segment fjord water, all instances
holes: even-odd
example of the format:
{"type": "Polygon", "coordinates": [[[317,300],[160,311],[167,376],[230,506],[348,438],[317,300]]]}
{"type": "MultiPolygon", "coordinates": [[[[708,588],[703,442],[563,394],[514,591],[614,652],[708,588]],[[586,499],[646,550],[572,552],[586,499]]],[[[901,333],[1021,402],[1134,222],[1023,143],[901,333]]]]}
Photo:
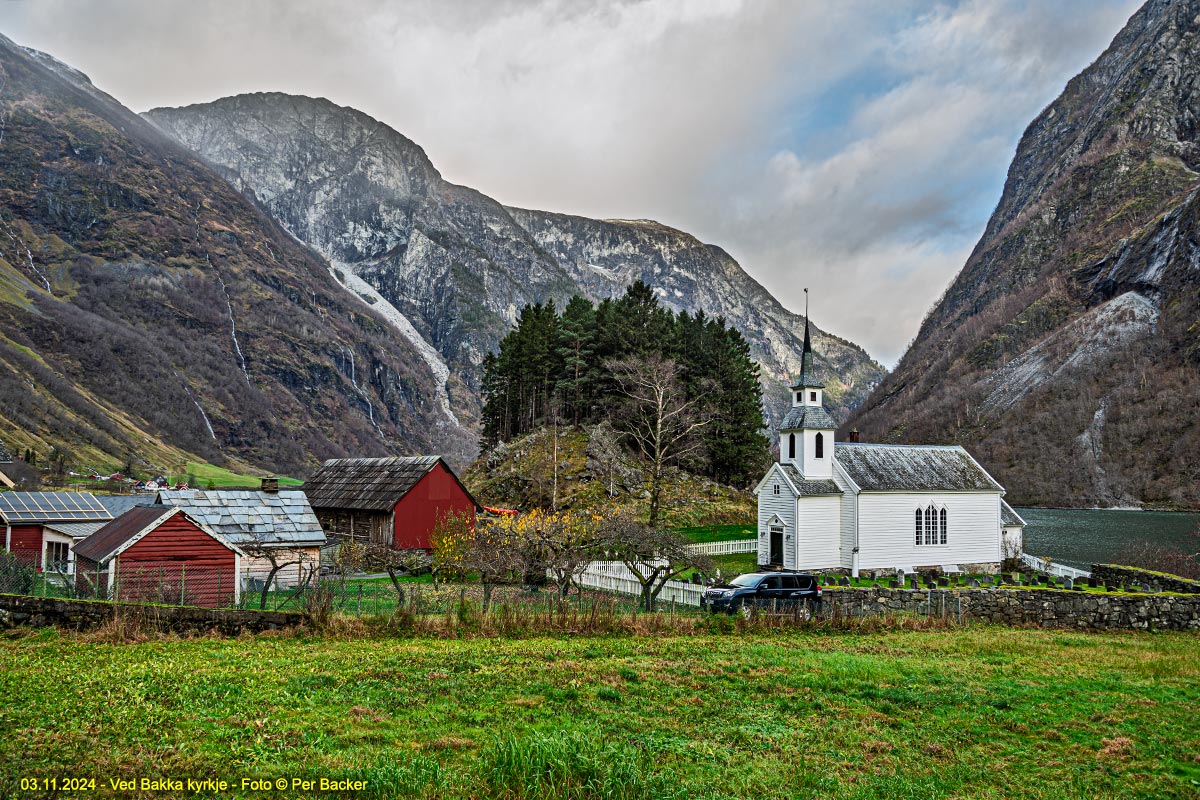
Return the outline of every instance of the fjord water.
{"type": "Polygon", "coordinates": [[[1191,537],[1200,521],[1200,514],[1149,511],[1087,510],[1019,508],[1018,512],[1027,522],[1025,533],[1025,551],[1036,556],[1048,556],[1056,562],[1088,570],[1092,564],[1119,562],[1121,555],[1132,547],[1145,543],[1164,546],[1190,553],[1200,551],[1200,540],[1191,537]]]}

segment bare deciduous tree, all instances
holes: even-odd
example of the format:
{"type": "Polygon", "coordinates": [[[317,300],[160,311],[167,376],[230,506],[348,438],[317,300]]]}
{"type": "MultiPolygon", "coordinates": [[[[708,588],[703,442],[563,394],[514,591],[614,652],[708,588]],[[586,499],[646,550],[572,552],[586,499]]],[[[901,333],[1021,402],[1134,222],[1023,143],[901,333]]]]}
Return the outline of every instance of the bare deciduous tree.
{"type": "Polygon", "coordinates": [[[630,512],[622,512],[611,517],[602,524],[601,535],[602,546],[609,551],[631,571],[640,584],[642,609],[653,612],[655,602],[666,582],[693,568],[708,573],[713,570],[713,562],[707,555],[696,553],[687,539],[674,531],[643,524],[630,512]]]}
{"type": "Polygon", "coordinates": [[[298,584],[306,584],[315,574],[318,566],[318,562],[301,549],[282,546],[276,541],[269,541],[266,537],[256,536],[253,540],[239,544],[240,549],[251,559],[260,559],[267,562],[269,569],[260,590],[259,609],[266,609],[269,594],[278,574],[289,567],[297,566],[298,576],[298,584]]]}
{"type": "Polygon", "coordinates": [[[611,372],[619,393],[625,401],[618,415],[618,426],[636,448],[650,473],[650,494],[649,525],[653,529],[658,523],[663,477],[668,468],[690,456],[700,455],[704,445],[699,433],[710,420],[700,398],[687,399],[680,383],[677,364],[656,354],[643,358],[609,360],[606,364],[611,372]]]}

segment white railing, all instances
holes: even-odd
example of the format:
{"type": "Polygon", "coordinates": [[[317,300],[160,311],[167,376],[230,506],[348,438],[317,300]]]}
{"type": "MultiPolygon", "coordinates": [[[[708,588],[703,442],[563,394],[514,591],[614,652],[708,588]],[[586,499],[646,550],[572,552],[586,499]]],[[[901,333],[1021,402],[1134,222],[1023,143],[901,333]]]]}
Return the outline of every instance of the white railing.
{"type": "MultiPolygon", "coordinates": [[[[636,596],[641,594],[641,585],[634,575],[624,563],[617,561],[598,561],[590,563],[576,578],[576,583],[581,586],[636,596]]],[[[684,605],[699,606],[705,586],[680,581],[670,580],[665,583],[656,600],[666,603],[674,602],[684,605]]]]}
{"type": "Polygon", "coordinates": [[[1039,557],[1024,552],[1020,556],[1023,563],[1035,570],[1060,577],[1069,577],[1074,580],[1091,577],[1091,572],[1055,563],[1048,559],[1039,557]]]}
{"type": "Polygon", "coordinates": [[[758,539],[748,539],[746,540],[734,540],[693,544],[688,547],[691,552],[708,555],[721,555],[756,552],[758,548],[758,539]]]}

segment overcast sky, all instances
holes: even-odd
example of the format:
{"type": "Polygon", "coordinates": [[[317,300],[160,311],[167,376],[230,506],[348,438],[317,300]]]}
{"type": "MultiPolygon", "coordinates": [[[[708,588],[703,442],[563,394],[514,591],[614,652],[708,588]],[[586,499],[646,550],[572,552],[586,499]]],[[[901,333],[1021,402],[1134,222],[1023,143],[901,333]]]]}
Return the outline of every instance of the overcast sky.
{"type": "Polygon", "coordinates": [[[1097,57],[1140,3],[1135,0],[964,0],[960,2],[829,0],[306,0],[0,0],[0,31],[21,44],[44,50],[88,74],[97,85],[134,109],[202,102],[241,92],[267,90],[320,96],[361,109],[419,142],[446,178],[478,189],[507,204],[605,217],[656,218],[725,248],[787,306],[802,311],[803,286],[812,289],[814,323],[860,344],[888,367],[895,364],[929,308],[963,264],[999,197],[1006,170],[1022,130],[1076,73],[1097,57]]]}

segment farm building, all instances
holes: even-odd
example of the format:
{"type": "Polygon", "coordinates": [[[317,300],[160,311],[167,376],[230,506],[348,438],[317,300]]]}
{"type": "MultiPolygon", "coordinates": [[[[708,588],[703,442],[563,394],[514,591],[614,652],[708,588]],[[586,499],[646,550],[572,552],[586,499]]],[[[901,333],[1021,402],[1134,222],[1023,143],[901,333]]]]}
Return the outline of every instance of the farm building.
{"type": "Polygon", "coordinates": [[[51,568],[69,574],[73,560],[71,548],[76,539],[77,529],[64,530],[62,526],[69,525],[107,523],[114,516],[90,493],[56,492],[2,492],[0,496],[0,521],[4,526],[4,547],[23,563],[39,569],[51,568]]]}
{"type": "Polygon", "coordinates": [[[252,584],[271,579],[272,570],[278,565],[273,581],[276,588],[288,588],[308,579],[319,566],[321,549],[326,543],[326,536],[304,493],[298,490],[278,490],[276,482],[264,479],[262,490],[161,490],[156,497],[159,503],[184,509],[188,514],[242,549],[246,555],[243,579],[252,584]]]}
{"type": "Polygon", "coordinates": [[[327,460],[304,485],[304,491],[330,540],[342,541],[352,539],[363,543],[384,544],[395,549],[431,549],[430,534],[438,520],[451,513],[464,513],[473,520],[479,505],[444,460],[437,456],[337,459],[327,460]]]}
{"type": "Polygon", "coordinates": [[[178,508],[161,505],[137,506],[76,544],[74,549],[76,561],[75,585],[81,596],[97,596],[130,602],[161,602],[215,608],[236,603],[240,598],[240,574],[245,554],[223,537],[178,508]]]}

